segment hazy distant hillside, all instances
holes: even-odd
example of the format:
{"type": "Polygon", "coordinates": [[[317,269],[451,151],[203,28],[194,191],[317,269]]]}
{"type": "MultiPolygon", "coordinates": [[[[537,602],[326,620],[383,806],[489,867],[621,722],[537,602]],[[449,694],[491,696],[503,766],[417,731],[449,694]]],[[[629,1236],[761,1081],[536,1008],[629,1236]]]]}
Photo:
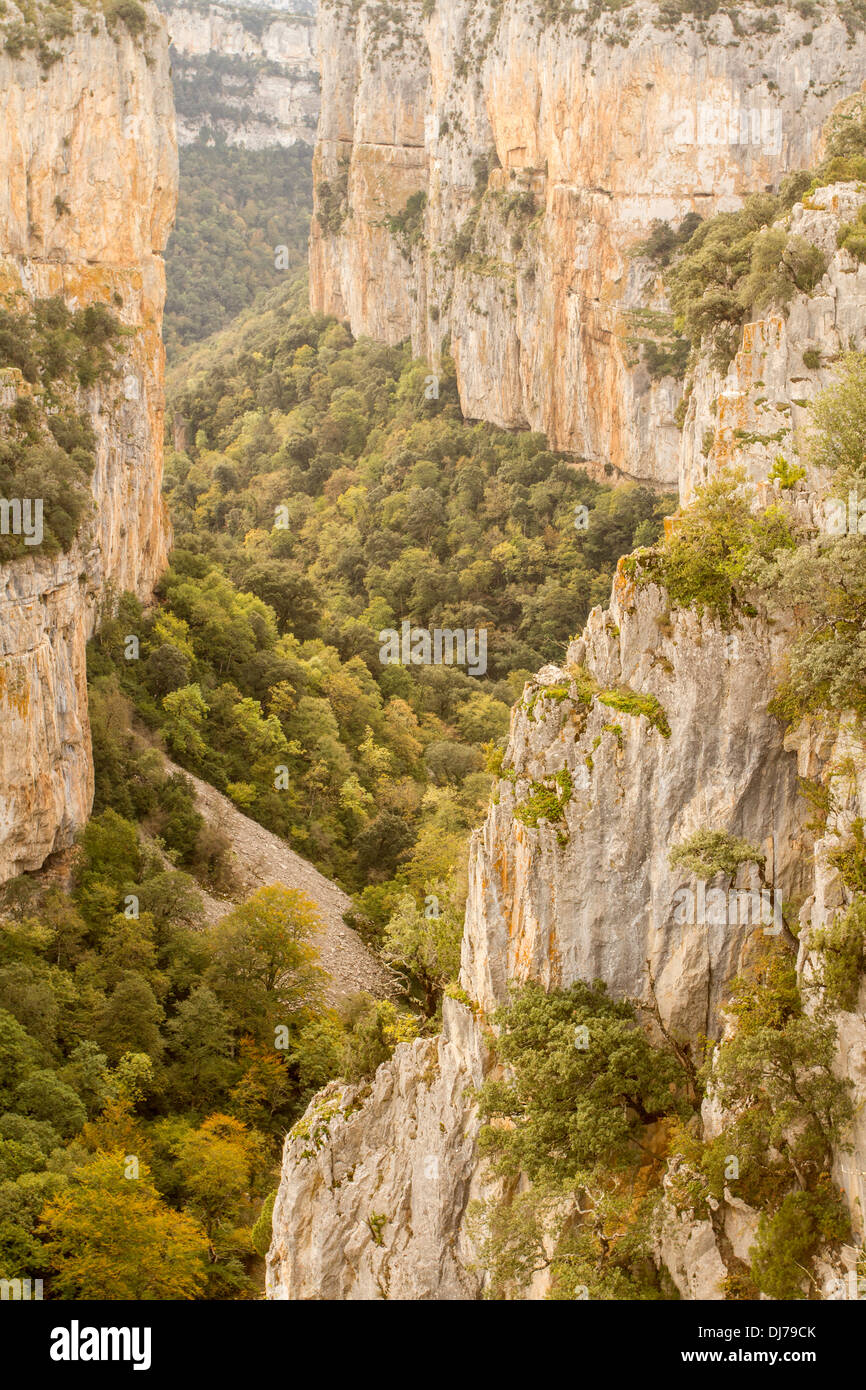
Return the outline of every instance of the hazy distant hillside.
{"type": "Polygon", "coordinates": [[[208,3],[204,0],[161,0],[160,7],[167,16],[172,46],[171,57],[179,142],[183,146],[196,140],[203,131],[224,136],[230,144],[258,150],[272,145],[289,146],[299,141],[313,142],[318,117],[320,97],[315,31],[316,0],[275,0],[266,4],[232,3],[208,3]]]}
{"type": "Polygon", "coordinates": [[[164,335],[170,355],[224,327],[239,312],[251,304],[258,292],[276,287],[305,261],[312,201],[311,150],[307,144],[256,150],[229,147],[223,140],[216,144],[198,143],[181,149],[178,212],[166,255],[167,297],[164,335]]]}

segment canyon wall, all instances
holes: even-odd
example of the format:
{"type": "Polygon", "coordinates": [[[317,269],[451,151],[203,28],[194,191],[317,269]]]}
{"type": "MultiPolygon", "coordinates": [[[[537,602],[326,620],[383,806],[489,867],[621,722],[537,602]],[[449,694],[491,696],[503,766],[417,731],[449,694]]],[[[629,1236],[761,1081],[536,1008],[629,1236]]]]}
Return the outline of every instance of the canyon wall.
{"type": "MultiPolygon", "coordinates": [[[[670,850],[701,828],[717,827],[762,848],[766,878],[785,902],[799,904],[798,974],[808,1001],[822,965],[814,938],[852,898],[832,860],[866,812],[866,758],[854,720],[808,719],[789,729],[766,711],[790,636],[787,617],[740,613],[733,629],[691,608],[673,608],[663,588],[633,580],[631,564],[621,560],[607,610],[595,609],[559,665],[541,669],[514,710],[500,775],[484,825],[472,837],[458,998],[445,999],[441,1038],[402,1046],[368,1085],[328,1088],[286,1141],[267,1272],[270,1298],[478,1298],[485,1290],[485,1272],[474,1241],[471,1201],[495,1191],[475,1145],[479,1123],[471,1097],[489,1066],[490,1019],[511,981],[537,980],[548,988],[601,978],[615,995],[657,1004],[661,1022],[681,1036],[719,1038],[726,985],[748,960],[764,927],[738,920],[690,926],[674,910],[681,890],[698,891],[687,872],[670,864],[670,850]],[[825,787],[832,810],[817,838],[797,778],[825,787]]],[[[827,480],[809,465],[805,444],[809,402],[832,378],[842,350],[864,344],[866,267],[837,243],[840,226],[855,221],[866,196],[854,182],[819,188],[790,212],[790,230],[823,250],[827,268],[810,294],[795,294],[785,312],[747,323],[729,371],[721,375],[704,353],[689,374],[680,481],[683,500],[729,464],[744,468],[764,506],[781,495],[767,476],[777,455],[804,473],[785,494],[786,506],[813,530],[819,527],[827,480]]],[[[721,1299],[728,1279],[746,1268],[761,1214],[728,1189],[706,1217],[683,1211],[666,1195],[659,1208],[654,1251],[683,1298],[721,1299]]],[[[847,1199],[855,1241],[862,1241],[866,1179],[866,1128],[860,1103],[845,1145],[836,1152],[833,1175],[847,1199]]],[[[857,1009],[835,1011],[836,1072],[852,1081],[858,1104],[866,1094],[863,984],[857,1009]]],[[[847,1297],[858,1259],[855,1245],[843,1245],[815,1261],[819,1297],[847,1297]]],[[[709,1091],[702,1108],[703,1135],[710,1141],[725,1122],[709,1091]]],[[[733,885],[739,890],[759,887],[743,867],[733,885]]],[[[676,1177],[676,1160],[665,1177],[665,1194],[676,1177]]],[[[525,1296],[544,1296],[543,1278],[525,1296]]]]}
{"type": "MultiPolygon", "coordinates": [[[[662,1021],[685,1037],[719,1036],[718,1004],[763,928],[754,921],[697,925],[677,920],[677,892],[695,884],[683,868],[670,868],[669,851],[702,827],[721,827],[760,846],[767,856],[768,877],[785,899],[806,896],[811,846],[797,789],[797,760],[778,722],[764,712],[786,633],[757,617],[743,621],[735,638],[707,616],[669,609],[665,593],[654,585],[637,589],[620,566],[607,612],[596,608],[562,664],[540,670],[515,708],[499,781],[485,823],[472,837],[460,983],[464,1001],[446,999],[441,1038],[402,1045],[370,1084],[323,1091],[286,1142],[267,1273],[270,1298],[476,1298],[485,1284],[466,1217],[472,1200],[490,1188],[474,1145],[478,1124],[472,1098],[487,1066],[486,1042],[492,1010],[507,999],[507,982],[534,979],[551,988],[602,978],[616,996],[657,1001],[662,1021]],[[561,812],[528,824],[514,815],[544,786],[560,788],[561,812]]],[[[684,1296],[718,1297],[726,1268],[709,1223],[690,1223],[684,1242],[669,1234],[663,1253],[684,1296]]],[[[756,888],[743,868],[735,887],[756,888]]]]}
{"type": "Polygon", "coordinates": [[[856,221],[866,196],[860,185],[848,182],[819,187],[802,203],[795,204],[789,219],[789,233],[821,249],[827,268],[811,293],[795,293],[784,312],[774,311],[745,325],[741,345],[726,373],[719,373],[704,354],[689,375],[680,460],[679,491],[681,502],[690,502],[698,488],[724,468],[742,468],[755,483],[764,482],[779,457],[806,470],[803,491],[817,492],[826,484],[809,464],[807,444],[811,402],[832,380],[841,353],[866,346],[866,266],[837,241],[841,226],[856,221]]]}
{"type": "Polygon", "coordinates": [[[225,138],[229,144],[258,150],[270,146],[289,146],[299,141],[313,144],[319,111],[320,91],[316,45],[316,0],[269,0],[265,3],[185,3],[181,0],[159,0],[169,28],[179,144],[196,142],[202,129],[225,138]]]}
{"type": "MultiPolygon", "coordinates": [[[[670,850],[700,828],[722,828],[762,847],[768,880],[783,900],[800,902],[799,975],[806,985],[820,968],[810,941],[847,899],[830,859],[866,807],[866,760],[854,726],[835,731],[811,720],[789,731],[764,712],[787,633],[759,616],[742,619],[734,633],[689,610],[670,612],[664,591],[651,584],[637,589],[620,566],[607,612],[596,608],[562,665],[540,670],[515,708],[500,778],[484,826],[472,836],[459,991],[444,1001],[441,1036],[401,1045],[369,1083],[329,1085],[286,1139],[267,1268],[269,1299],[477,1299],[487,1287],[473,1202],[502,1195],[476,1145],[479,1123],[474,1095],[490,1067],[491,1013],[507,996],[507,982],[534,979],[551,988],[601,978],[615,995],[657,1004],[661,1021],[681,1037],[720,1036],[724,992],[771,926],[736,917],[692,925],[676,910],[682,891],[698,892],[687,869],[670,867],[670,850]],[[813,840],[797,775],[834,784],[834,811],[823,838],[813,840]],[[530,824],[514,815],[543,787],[559,790],[561,807],[530,824]],[[632,709],[607,703],[614,692],[632,709]]],[[[683,1211],[666,1196],[657,1210],[655,1256],[683,1299],[722,1299],[727,1279],[747,1265],[760,1214],[727,1189],[709,1217],[683,1211]]],[[[862,1241],[866,1136],[861,1104],[850,1133],[850,1149],[837,1152],[833,1175],[848,1200],[855,1240],[862,1241]]],[[[866,1094],[862,984],[858,1011],[835,1013],[837,1074],[851,1078],[858,1103],[866,1094]]],[[[859,1256],[854,1244],[821,1253],[815,1267],[821,1297],[845,1297],[859,1256]]],[[[711,1140],[724,1119],[710,1096],[703,1104],[703,1136],[711,1140]]],[[[523,1296],[544,1298],[550,1280],[538,1275],[523,1296]]],[[[758,891],[747,869],[740,869],[734,888],[758,891]]]]}
{"type": "MultiPolygon", "coordinates": [[[[409,4],[399,20],[386,5],[331,0],[320,11],[323,108],[314,163],[317,210],[311,240],[311,303],[381,341],[407,338],[430,362],[451,351],[465,413],[514,428],[536,427],[598,472],[679,487],[683,503],[726,466],[743,467],[762,505],[781,498],[781,482],[768,479],[777,460],[802,473],[784,495],[790,512],[815,529],[828,482],[807,461],[808,405],[833,378],[841,353],[866,341],[866,264],[837,244],[841,224],[854,222],[866,198],[855,182],[820,187],[790,212],[788,232],[821,249],[827,266],[813,290],[747,324],[727,372],[699,352],[684,379],[650,376],[638,339],[676,335],[658,269],[638,250],[656,218],[675,226],[690,211],[706,217],[814,162],[826,115],[863,81],[865,44],[832,13],[743,9],[702,23],[687,14],[663,28],[661,8],[640,2],[591,19],[581,5],[563,25],[544,23],[533,0],[470,5],[457,0],[409,4]]],[[[471,1203],[498,1192],[476,1145],[479,1121],[472,1096],[491,1065],[491,1017],[511,981],[536,980],[548,988],[601,978],[614,994],[657,1006],[659,1022],[682,1038],[720,1037],[726,986],[750,959],[765,927],[740,920],[689,926],[674,906],[696,880],[670,863],[670,850],[702,828],[719,828],[762,848],[766,879],[785,902],[799,904],[798,976],[810,1009],[821,964],[814,937],[852,897],[831,861],[866,808],[866,759],[853,721],[808,720],[790,729],[766,712],[791,634],[785,614],[739,613],[734,629],[671,599],[621,561],[607,610],[595,609],[561,661],[538,672],[516,708],[486,823],[472,836],[459,988],[444,1002],[442,1035],[401,1046],[370,1083],[326,1088],[286,1140],[266,1276],[270,1299],[480,1298],[488,1285],[471,1203]],[[822,832],[810,824],[798,777],[827,788],[832,811],[822,832]]],[[[684,1299],[720,1299],[748,1266],[760,1215],[728,1188],[703,1216],[677,1206],[677,1159],[670,1159],[654,1233],[654,1257],[684,1299]]],[[[861,1104],[832,1171],[848,1202],[854,1240],[862,1243],[866,1139],[861,1104]]],[[[836,1011],[836,1071],[865,1096],[862,984],[857,1011],[836,1011]]],[[[853,1245],[838,1244],[815,1259],[813,1297],[844,1297],[859,1256],[853,1245]]],[[[725,1124],[710,1085],[700,1124],[708,1142],[725,1124]]],[[[741,867],[734,888],[757,890],[750,870],[741,867]]],[[[523,1295],[542,1298],[550,1285],[539,1275],[523,1295]]]]}
{"type": "Polygon", "coordinates": [[[545,20],[538,0],[409,0],[399,11],[375,1],[325,0],[319,15],[322,109],[314,166],[317,188],[310,257],[312,306],[348,320],[354,332],[391,342],[411,337],[414,352],[435,362],[446,347],[453,354],[464,413],[511,427],[543,430],[554,446],[584,459],[593,470],[670,485],[678,480],[681,437],[674,419],[683,384],[674,376],[651,377],[638,344],[647,333],[663,342],[674,332],[658,272],[647,258],[635,253],[656,218],[676,226],[685,215],[736,208],[746,193],[776,185],[783,173],[812,164],[824,120],[837,101],[860,86],[866,67],[866,37],[849,34],[834,10],[818,7],[808,20],[793,10],[740,6],[736,21],[720,12],[704,23],[688,13],[668,18],[653,0],[638,0],[601,14],[580,3],[560,22],[545,20]]]}
{"type": "MultiPolygon", "coordinates": [[[[20,311],[34,300],[59,295],[72,310],[104,303],[126,329],[111,377],[78,391],[78,407],[90,422],[96,438],[91,511],[69,552],[49,557],[38,553],[0,566],[0,718],[4,732],[0,761],[0,880],[40,866],[51,852],[68,845],[89,814],[94,788],[87,707],[85,647],[111,597],[128,589],[146,599],[166,561],[167,525],[161,500],[164,360],[161,325],[165,289],[162,257],[176,202],[177,160],[166,32],[155,7],[148,6],[145,32],[133,35],[121,22],[109,29],[100,12],[73,10],[73,32],[59,41],[58,60],[45,67],[34,50],[0,53],[0,121],[4,134],[0,163],[0,294],[5,307],[20,311]]],[[[10,409],[23,386],[14,371],[3,372],[2,405],[10,409]]]]}

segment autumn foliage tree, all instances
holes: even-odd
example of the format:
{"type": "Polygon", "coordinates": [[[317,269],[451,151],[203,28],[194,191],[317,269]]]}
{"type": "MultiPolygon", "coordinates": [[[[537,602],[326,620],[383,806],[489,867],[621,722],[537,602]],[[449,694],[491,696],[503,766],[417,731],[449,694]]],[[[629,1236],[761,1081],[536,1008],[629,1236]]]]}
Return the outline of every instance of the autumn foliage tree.
{"type": "Polygon", "coordinates": [[[157,1300],[187,1300],[196,1298],[205,1286],[208,1245],[204,1230],[188,1215],[171,1209],[160,1196],[152,1182],[149,1167],[140,1163],[137,1178],[126,1177],[127,1158],[121,1153],[101,1153],[74,1174],[68,1186],[45,1205],[40,1224],[50,1268],[52,1291],[66,1299],[157,1300]]]}

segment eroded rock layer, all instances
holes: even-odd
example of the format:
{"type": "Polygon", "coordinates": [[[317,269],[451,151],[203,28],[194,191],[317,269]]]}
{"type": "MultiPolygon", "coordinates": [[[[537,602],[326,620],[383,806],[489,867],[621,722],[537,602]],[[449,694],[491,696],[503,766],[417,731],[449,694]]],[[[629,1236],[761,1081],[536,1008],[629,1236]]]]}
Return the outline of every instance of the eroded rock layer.
{"type": "Polygon", "coordinates": [[[186,4],[181,0],[159,0],[170,34],[179,144],[195,143],[202,130],[225,137],[229,144],[253,149],[313,142],[319,110],[320,94],[316,48],[316,0],[270,0],[261,4],[240,3],[186,4]]]}
{"type": "MultiPolygon", "coordinates": [[[[21,871],[39,867],[51,852],[67,845],[90,813],[93,785],[85,674],[85,646],[111,596],[127,590],[147,598],[166,560],[167,525],[161,501],[164,361],[161,326],[165,290],[162,255],[176,203],[177,161],[166,34],[155,8],[148,7],[146,32],[134,35],[119,23],[109,30],[102,15],[75,11],[73,34],[61,40],[62,59],[43,70],[34,52],[0,55],[0,125],[4,131],[0,161],[0,292],[6,304],[20,309],[30,301],[59,295],[72,310],[103,303],[129,332],[120,342],[113,376],[79,391],[79,409],[88,416],[97,441],[90,514],[68,553],[15,560],[0,567],[0,788],[0,882],[21,871]]],[[[4,405],[15,404],[15,372],[4,374],[4,405]]]]}
{"type": "Polygon", "coordinates": [[[411,0],[398,11],[375,2],[325,1],[318,18],[323,103],[315,161],[317,214],[311,240],[312,306],[349,320],[354,331],[393,343],[410,336],[415,353],[436,362],[444,347],[453,354],[464,412],[470,417],[547,432],[553,446],[634,477],[670,484],[677,480],[680,436],[673,418],[682,388],[675,376],[651,377],[636,346],[648,328],[665,331],[667,304],[656,267],[635,252],[656,218],[676,225],[690,211],[705,216],[738,206],[746,193],[775,185],[783,172],[811,165],[828,111],[863,80],[866,39],[849,35],[834,9],[803,18],[794,10],[740,9],[736,31],[727,13],[698,24],[691,14],[667,25],[655,0],[640,0],[594,19],[581,3],[567,20],[551,24],[536,0],[411,0]]]}

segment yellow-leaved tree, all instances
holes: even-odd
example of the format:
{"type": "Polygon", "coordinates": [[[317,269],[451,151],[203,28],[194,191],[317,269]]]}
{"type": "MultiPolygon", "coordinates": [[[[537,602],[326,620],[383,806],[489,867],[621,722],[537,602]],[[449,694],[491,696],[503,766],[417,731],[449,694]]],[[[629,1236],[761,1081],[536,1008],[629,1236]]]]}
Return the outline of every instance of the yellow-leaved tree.
{"type": "Polygon", "coordinates": [[[196,1298],[205,1287],[209,1244],[203,1228],[189,1216],[167,1207],[152,1181],[149,1168],[143,1162],[136,1166],[121,1152],[103,1152],[71,1175],[68,1186],[44,1207],[39,1225],[51,1271],[51,1293],[66,1299],[154,1300],[188,1300],[196,1298]]]}

